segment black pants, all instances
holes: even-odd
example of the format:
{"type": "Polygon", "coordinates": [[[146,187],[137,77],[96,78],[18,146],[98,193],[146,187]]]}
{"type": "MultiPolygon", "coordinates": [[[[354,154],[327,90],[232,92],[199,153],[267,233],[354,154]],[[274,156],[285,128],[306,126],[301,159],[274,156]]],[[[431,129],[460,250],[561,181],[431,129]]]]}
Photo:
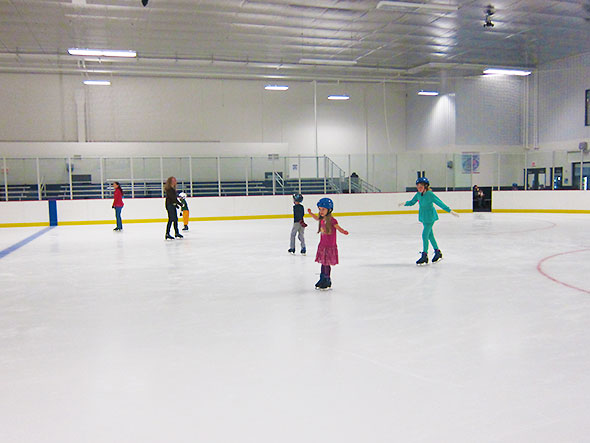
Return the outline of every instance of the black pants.
{"type": "Polygon", "coordinates": [[[170,230],[172,223],[174,226],[175,234],[177,235],[179,234],[178,225],[178,218],[177,213],[176,206],[172,205],[166,205],[166,207],[168,215],[168,219],[166,231],[166,234],[169,235],[170,230]]]}

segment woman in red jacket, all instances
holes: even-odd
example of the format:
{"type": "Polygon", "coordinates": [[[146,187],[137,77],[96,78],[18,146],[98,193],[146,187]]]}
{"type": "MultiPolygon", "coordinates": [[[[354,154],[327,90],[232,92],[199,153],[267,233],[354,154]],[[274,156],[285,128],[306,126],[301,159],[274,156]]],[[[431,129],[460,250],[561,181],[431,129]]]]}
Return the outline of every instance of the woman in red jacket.
{"type": "Polygon", "coordinates": [[[119,183],[120,182],[113,182],[114,192],[114,199],[112,207],[115,209],[116,221],[117,225],[114,231],[122,231],[122,225],[121,212],[124,205],[123,200],[123,191],[119,183]]]}

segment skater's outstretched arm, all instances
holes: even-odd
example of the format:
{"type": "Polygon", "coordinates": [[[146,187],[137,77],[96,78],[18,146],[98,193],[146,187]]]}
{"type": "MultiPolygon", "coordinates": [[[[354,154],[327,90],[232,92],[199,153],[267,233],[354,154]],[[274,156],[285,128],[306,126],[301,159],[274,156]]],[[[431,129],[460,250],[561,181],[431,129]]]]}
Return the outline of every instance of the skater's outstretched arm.
{"type": "Polygon", "coordinates": [[[433,193],[432,192],[431,196],[433,200],[433,203],[440,207],[442,209],[446,212],[450,213],[451,212],[451,208],[449,207],[433,193]]]}
{"type": "Polygon", "coordinates": [[[417,203],[419,193],[416,193],[412,199],[408,201],[399,203],[398,206],[412,206],[417,203]]]}
{"type": "Polygon", "coordinates": [[[318,219],[319,221],[319,216],[313,213],[311,209],[309,208],[308,208],[307,212],[311,215],[313,219],[317,221],[318,219]]]}
{"type": "Polygon", "coordinates": [[[337,224],[333,226],[336,230],[345,235],[349,235],[349,232],[343,229],[337,224]]]}

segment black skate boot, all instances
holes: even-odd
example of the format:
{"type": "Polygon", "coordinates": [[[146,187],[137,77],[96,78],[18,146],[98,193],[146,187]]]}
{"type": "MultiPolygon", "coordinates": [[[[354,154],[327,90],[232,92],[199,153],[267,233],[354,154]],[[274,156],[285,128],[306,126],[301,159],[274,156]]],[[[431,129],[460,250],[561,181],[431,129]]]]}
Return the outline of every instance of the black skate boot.
{"type": "Polygon", "coordinates": [[[441,249],[435,249],[435,253],[432,259],[432,263],[435,263],[441,260],[442,260],[443,256],[441,251],[439,250],[441,249]]]}
{"type": "Polygon", "coordinates": [[[293,254],[295,254],[295,250],[294,248],[290,248],[289,250],[288,248],[288,253],[293,254]]]}
{"type": "Polygon", "coordinates": [[[186,225],[185,224],[182,230],[184,231],[188,231],[189,229],[190,228],[186,225]]]}
{"type": "Polygon", "coordinates": [[[421,255],[420,259],[417,261],[416,262],[417,265],[424,265],[428,264],[428,257],[426,252],[422,252],[421,255]]]}
{"type": "Polygon", "coordinates": [[[306,248],[302,248],[301,250],[301,254],[304,255],[306,255],[306,248]]]}
{"type": "Polygon", "coordinates": [[[165,237],[165,240],[174,240],[174,236],[173,238],[170,234],[167,233],[165,237]]]}
{"type": "Polygon", "coordinates": [[[322,289],[323,284],[324,285],[326,278],[327,277],[323,274],[320,274],[320,279],[315,285],[316,289],[322,289]]]}
{"type": "Polygon", "coordinates": [[[180,239],[185,237],[179,233],[176,233],[175,236],[175,238],[179,238],[180,239]]]}
{"type": "Polygon", "coordinates": [[[323,290],[327,290],[331,288],[331,281],[329,277],[325,276],[323,280],[321,280],[318,282],[319,284],[316,289],[323,290]]]}

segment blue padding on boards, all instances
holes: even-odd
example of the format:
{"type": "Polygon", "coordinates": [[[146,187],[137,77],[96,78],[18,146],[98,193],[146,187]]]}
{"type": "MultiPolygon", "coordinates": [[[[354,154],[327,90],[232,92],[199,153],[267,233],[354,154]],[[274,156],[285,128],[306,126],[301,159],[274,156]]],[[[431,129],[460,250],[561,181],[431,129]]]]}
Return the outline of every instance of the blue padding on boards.
{"type": "Polygon", "coordinates": [[[50,200],[48,201],[49,205],[49,218],[50,226],[57,226],[58,224],[57,211],[57,204],[56,200],[50,200]]]}

